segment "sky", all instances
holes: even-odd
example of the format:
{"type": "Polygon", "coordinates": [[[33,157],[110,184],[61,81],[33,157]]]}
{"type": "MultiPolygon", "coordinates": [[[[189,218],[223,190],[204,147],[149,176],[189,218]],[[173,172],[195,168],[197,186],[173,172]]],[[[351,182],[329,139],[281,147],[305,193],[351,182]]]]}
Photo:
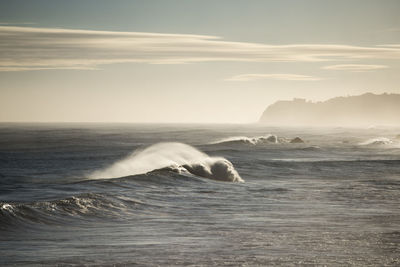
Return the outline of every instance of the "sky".
{"type": "Polygon", "coordinates": [[[126,0],[35,0],[0,0],[0,122],[127,122],[152,123],[252,123],[257,121],[266,107],[276,101],[303,98],[314,101],[321,101],[338,96],[357,95],[365,93],[400,93],[400,0],[281,0],[277,1],[259,0],[148,0],[144,1],[126,0]]]}

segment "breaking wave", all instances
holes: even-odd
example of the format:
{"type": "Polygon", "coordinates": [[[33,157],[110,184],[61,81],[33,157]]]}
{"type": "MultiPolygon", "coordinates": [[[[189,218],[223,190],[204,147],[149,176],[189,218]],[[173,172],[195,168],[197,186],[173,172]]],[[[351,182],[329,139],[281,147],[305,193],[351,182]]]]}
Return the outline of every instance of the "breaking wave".
{"type": "Polygon", "coordinates": [[[155,170],[166,169],[180,173],[186,174],[190,174],[206,178],[223,181],[239,182],[243,182],[243,180],[233,166],[231,162],[224,158],[220,157],[211,157],[191,146],[181,143],[160,143],[151,146],[143,150],[139,150],[122,160],[115,163],[104,170],[96,171],[90,175],[90,179],[116,178],[140,174],[144,174],[155,170]]]}
{"type": "Polygon", "coordinates": [[[275,135],[266,135],[268,136],[252,137],[252,138],[244,136],[239,136],[231,137],[219,140],[215,142],[210,143],[212,144],[247,144],[251,145],[275,143],[280,143],[286,141],[285,139],[281,138],[279,138],[275,135]]]}
{"type": "Polygon", "coordinates": [[[306,143],[299,137],[297,137],[290,139],[282,137],[278,137],[277,135],[268,134],[270,135],[256,137],[236,136],[223,139],[210,143],[210,145],[233,145],[237,144],[241,145],[245,144],[249,145],[270,144],[297,144],[306,143]]]}

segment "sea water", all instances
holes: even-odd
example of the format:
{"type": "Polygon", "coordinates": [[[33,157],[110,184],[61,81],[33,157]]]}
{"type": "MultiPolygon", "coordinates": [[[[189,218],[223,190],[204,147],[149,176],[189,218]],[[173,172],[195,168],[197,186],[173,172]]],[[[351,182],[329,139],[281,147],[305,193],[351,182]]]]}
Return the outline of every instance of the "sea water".
{"type": "Polygon", "coordinates": [[[0,125],[0,265],[52,265],[122,265],[157,266],[174,265],[219,266],[323,265],[400,266],[400,141],[397,137],[400,129],[377,127],[364,129],[326,128],[277,128],[258,125],[84,124],[4,124],[0,125]],[[305,143],[290,143],[294,137],[300,137],[305,143]]]}

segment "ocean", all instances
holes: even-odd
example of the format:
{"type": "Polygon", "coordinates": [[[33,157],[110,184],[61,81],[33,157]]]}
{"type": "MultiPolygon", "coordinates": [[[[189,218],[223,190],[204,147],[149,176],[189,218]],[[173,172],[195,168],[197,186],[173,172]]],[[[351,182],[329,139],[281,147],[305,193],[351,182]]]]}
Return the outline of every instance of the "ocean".
{"type": "Polygon", "coordinates": [[[373,127],[366,129],[324,128],[281,128],[258,125],[144,124],[31,124],[1,123],[0,128],[0,266],[172,266],[303,266],[400,266],[400,136],[400,129],[373,127]],[[301,138],[296,144],[290,141],[297,137],[301,138]]]}

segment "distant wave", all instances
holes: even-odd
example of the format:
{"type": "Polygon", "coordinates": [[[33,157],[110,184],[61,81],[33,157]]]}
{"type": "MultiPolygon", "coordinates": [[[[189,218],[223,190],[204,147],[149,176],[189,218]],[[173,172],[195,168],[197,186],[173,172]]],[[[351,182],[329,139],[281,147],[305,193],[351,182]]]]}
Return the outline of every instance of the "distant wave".
{"type": "Polygon", "coordinates": [[[299,148],[299,150],[306,151],[318,151],[322,150],[321,147],[317,146],[309,146],[307,147],[299,148]]]}
{"type": "Polygon", "coordinates": [[[160,143],[151,146],[143,150],[136,151],[126,158],[115,163],[109,167],[103,170],[96,171],[89,176],[92,179],[115,178],[147,173],[152,171],[166,168],[181,173],[190,174],[211,179],[223,181],[240,182],[244,181],[240,176],[233,166],[231,162],[224,158],[220,157],[211,157],[191,146],[181,143],[160,143]]]}
{"type": "MultiPolygon", "coordinates": [[[[390,165],[398,165],[400,162],[400,160],[377,159],[356,159],[334,158],[282,158],[276,158],[274,159],[270,159],[270,162],[279,163],[311,163],[332,164],[342,164],[351,163],[351,164],[355,163],[364,164],[364,163],[368,164],[372,164],[376,163],[390,165]]],[[[282,165],[286,167],[288,166],[286,165],[282,165]]]]}
{"type": "Polygon", "coordinates": [[[359,143],[359,145],[367,146],[368,145],[389,145],[394,144],[396,143],[392,140],[388,138],[383,137],[379,137],[377,138],[373,138],[363,142],[359,143]]]}
{"type": "Polygon", "coordinates": [[[279,138],[275,135],[266,135],[268,136],[251,137],[241,136],[237,136],[225,138],[211,143],[209,144],[247,144],[251,145],[264,144],[273,144],[287,142],[289,141],[283,138],[279,138]]]}

